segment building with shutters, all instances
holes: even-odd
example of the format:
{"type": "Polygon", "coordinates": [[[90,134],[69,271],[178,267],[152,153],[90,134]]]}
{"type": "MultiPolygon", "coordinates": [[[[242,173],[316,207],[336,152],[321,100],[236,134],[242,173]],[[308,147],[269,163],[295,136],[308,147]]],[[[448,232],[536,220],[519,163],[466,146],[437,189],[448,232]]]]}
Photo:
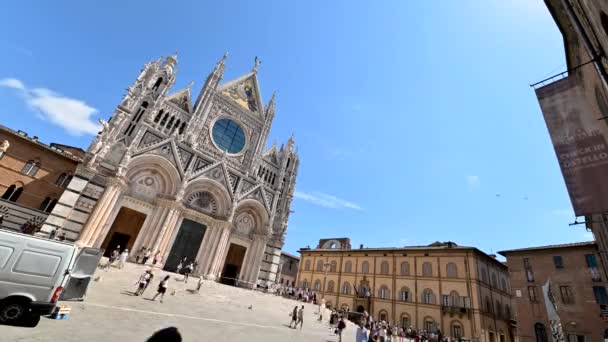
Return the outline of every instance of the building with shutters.
{"type": "Polygon", "coordinates": [[[293,137],[284,145],[265,148],[275,113],[275,95],[264,105],[257,77],[259,62],[247,73],[232,81],[221,83],[227,55],[217,63],[196,96],[191,83],[184,89],[171,89],[176,79],[177,55],[146,63],[107,123],[100,119],[103,129],[90,145],[84,162],[78,166],[70,183],[42,228],[44,234],[59,228],[70,239],[81,245],[103,248],[108,252],[118,247],[130,249],[132,257],[144,248],[160,254],[165,270],[174,271],[181,260],[197,262],[195,273],[226,283],[247,286],[275,282],[289,217],[299,160],[293,137]]]}
{"type": "Polygon", "coordinates": [[[36,136],[30,136],[25,132],[20,130],[16,131],[0,125],[0,228],[31,233],[35,233],[40,227],[57,202],[69,183],[77,166],[83,159],[85,152],[78,148],[54,143],[48,144],[40,142],[36,136]]]}
{"type": "Polygon", "coordinates": [[[351,248],[348,239],[323,239],[315,249],[305,248],[299,250],[301,255],[296,286],[317,292],[317,298],[324,298],[327,306],[359,313],[366,311],[376,319],[396,323],[402,326],[431,331],[440,330],[445,336],[460,337],[481,341],[496,342],[506,342],[514,340],[510,290],[507,268],[503,263],[473,247],[459,246],[452,242],[436,242],[427,246],[410,246],[395,248],[351,248]]]}
{"type": "Polygon", "coordinates": [[[558,245],[540,246],[498,252],[507,258],[514,312],[518,323],[517,334],[521,342],[547,342],[553,340],[551,326],[546,306],[554,306],[547,302],[543,288],[549,280],[557,314],[561,323],[563,336],[567,342],[583,342],[604,341],[604,336],[608,336],[608,324],[606,320],[608,316],[608,296],[606,291],[607,279],[600,264],[598,248],[596,242],[584,242],[558,245]]]}

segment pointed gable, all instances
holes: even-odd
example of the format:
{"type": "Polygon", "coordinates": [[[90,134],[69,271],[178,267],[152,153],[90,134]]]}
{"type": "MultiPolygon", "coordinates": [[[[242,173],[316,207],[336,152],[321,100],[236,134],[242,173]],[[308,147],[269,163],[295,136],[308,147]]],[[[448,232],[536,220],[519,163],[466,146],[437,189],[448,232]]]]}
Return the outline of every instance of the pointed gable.
{"type": "Polygon", "coordinates": [[[261,117],[264,108],[262,104],[257,77],[255,72],[251,72],[243,76],[232,81],[225,83],[218,88],[218,92],[226,96],[243,108],[261,117]]]}
{"type": "Polygon", "coordinates": [[[167,101],[168,101],[174,104],[179,108],[183,110],[188,113],[192,113],[192,106],[190,90],[190,85],[189,87],[182,89],[171,95],[167,97],[167,101]]]}

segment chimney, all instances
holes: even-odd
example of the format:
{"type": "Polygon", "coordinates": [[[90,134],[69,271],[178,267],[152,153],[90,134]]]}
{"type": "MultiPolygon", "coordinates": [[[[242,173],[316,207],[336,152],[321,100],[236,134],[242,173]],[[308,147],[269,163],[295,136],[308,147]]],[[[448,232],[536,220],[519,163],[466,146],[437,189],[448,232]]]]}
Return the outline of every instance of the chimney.
{"type": "Polygon", "coordinates": [[[38,136],[33,136],[32,139],[32,141],[37,142],[38,140],[38,136]]]}
{"type": "Polygon", "coordinates": [[[496,259],[497,255],[496,257],[496,254],[490,254],[488,255],[494,259],[496,259]]]}
{"type": "Polygon", "coordinates": [[[363,249],[364,247],[364,245],[362,244],[360,244],[360,249],[363,249]]]}

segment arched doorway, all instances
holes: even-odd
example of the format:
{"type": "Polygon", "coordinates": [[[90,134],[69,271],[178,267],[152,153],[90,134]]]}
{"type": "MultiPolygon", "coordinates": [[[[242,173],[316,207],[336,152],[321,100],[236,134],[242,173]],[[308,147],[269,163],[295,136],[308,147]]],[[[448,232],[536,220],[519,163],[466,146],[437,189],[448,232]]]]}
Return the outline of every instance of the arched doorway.
{"type": "Polygon", "coordinates": [[[364,306],[360,305],[357,307],[357,312],[362,313],[366,310],[365,309],[364,306]]]}
{"type": "Polygon", "coordinates": [[[140,212],[126,207],[121,207],[114,221],[101,246],[101,248],[105,250],[104,256],[109,257],[112,251],[120,246],[120,252],[127,248],[133,253],[132,249],[133,245],[146,218],[146,214],[140,212]]]}
{"type": "Polygon", "coordinates": [[[547,337],[547,335],[545,327],[542,323],[539,322],[534,325],[535,334],[536,338],[536,342],[548,342],[547,337]]]}

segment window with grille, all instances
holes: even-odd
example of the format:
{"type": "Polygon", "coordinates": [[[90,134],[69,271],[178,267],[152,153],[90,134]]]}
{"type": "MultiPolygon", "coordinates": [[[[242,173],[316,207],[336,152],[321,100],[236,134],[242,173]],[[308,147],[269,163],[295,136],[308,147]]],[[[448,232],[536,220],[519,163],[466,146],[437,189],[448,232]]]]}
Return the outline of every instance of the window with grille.
{"type": "Polygon", "coordinates": [[[574,302],[574,297],[571,286],[567,285],[562,285],[558,288],[560,288],[560,292],[563,304],[573,304],[574,302]]]}
{"type": "Polygon", "coordinates": [[[430,262],[424,262],[422,266],[422,270],[423,276],[430,277],[434,276],[433,275],[432,266],[430,262]]]}
{"type": "Polygon", "coordinates": [[[553,256],[553,260],[555,268],[558,269],[564,269],[563,260],[562,256],[553,256]]]}
{"type": "Polygon", "coordinates": [[[402,262],[401,265],[400,269],[401,271],[401,275],[408,276],[410,272],[409,267],[409,263],[407,262],[402,262]]]}
{"type": "Polygon", "coordinates": [[[537,299],[536,287],[534,286],[528,286],[528,293],[530,302],[535,302],[539,301],[537,299]]]}

